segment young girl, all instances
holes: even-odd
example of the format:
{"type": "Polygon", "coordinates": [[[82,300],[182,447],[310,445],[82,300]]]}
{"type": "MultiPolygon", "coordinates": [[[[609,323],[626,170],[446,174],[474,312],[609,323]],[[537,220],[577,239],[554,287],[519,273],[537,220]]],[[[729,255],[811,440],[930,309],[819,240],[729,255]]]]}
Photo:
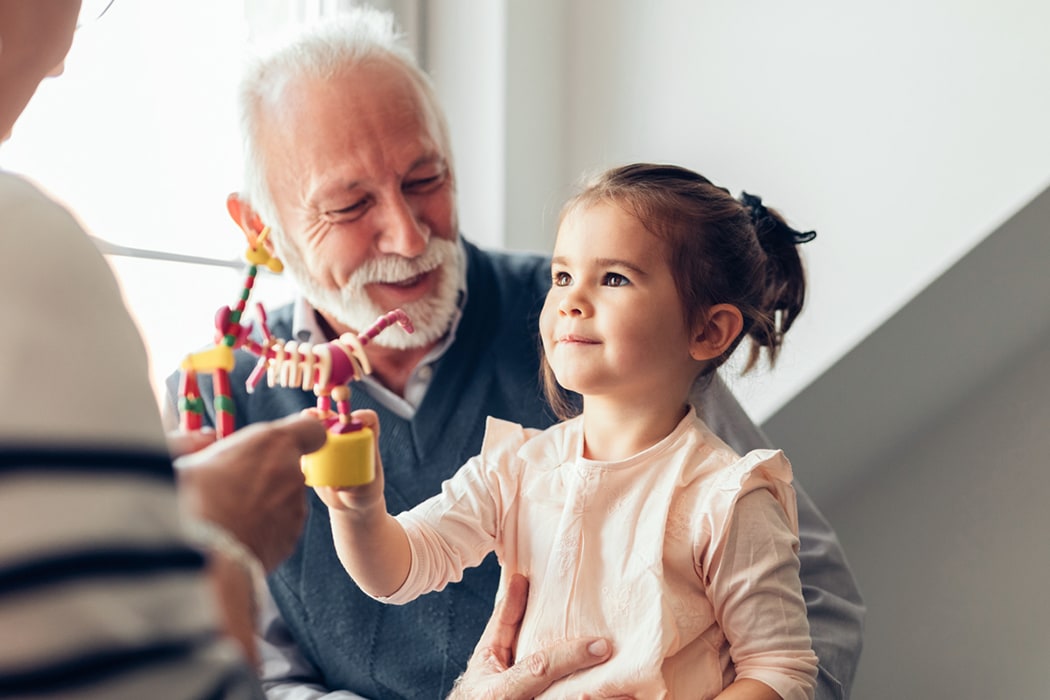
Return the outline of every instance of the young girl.
{"type": "MultiPolygon", "coordinates": [[[[599,635],[613,640],[613,658],[555,684],[543,697],[628,696],[639,698],[812,698],[816,669],[798,574],[796,510],[789,463],[780,451],[758,450],[741,457],[707,429],[687,401],[694,381],[715,371],[747,336],[753,341],[748,370],[765,347],[771,363],[803,303],[805,282],[796,244],[814,236],[796,232],[749,194],[741,202],[697,173],[673,166],[638,164],[611,170],[584,188],[563,210],[551,266],[552,283],[540,319],[548,393],[565,420],[543,432],[490,418],[482,448],[433,498],[396,517],[387,514],[381,472],[373,483],[351,489],[316,489],[329,508],[336,549],[345,568],[364,591],[384,602],[402,604],[455,580],[494,549],[503,566],[503,587],[515,571],[530,579],[530,599],[517,644],[519,658],[561,638],[599,635]],[[582,396],[582,413],[569,418],[574,403],[558,387],[582,396]]],[[[376,430],[375,414],[355,413],[376,430]]]]}

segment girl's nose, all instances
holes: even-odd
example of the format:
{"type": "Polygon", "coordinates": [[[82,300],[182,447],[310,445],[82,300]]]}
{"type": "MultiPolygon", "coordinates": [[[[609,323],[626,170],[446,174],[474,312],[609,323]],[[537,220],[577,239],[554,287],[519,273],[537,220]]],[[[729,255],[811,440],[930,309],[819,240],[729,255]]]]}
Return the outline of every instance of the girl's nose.
{"type": "Polygon", "coordinates": [[[560,314],[570,316],[584,316],[589,314],[590,308],[584,294],[580,293],[577,288],[573,288],[569,291],[567,291],[560,301],[558,309],[560,314]]]}

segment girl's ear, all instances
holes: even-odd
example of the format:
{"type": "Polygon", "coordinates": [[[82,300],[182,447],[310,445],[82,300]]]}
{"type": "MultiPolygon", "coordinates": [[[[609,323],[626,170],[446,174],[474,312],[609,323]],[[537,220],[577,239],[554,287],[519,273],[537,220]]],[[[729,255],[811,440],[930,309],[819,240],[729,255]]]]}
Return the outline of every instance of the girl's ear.
{"type": "Polygon", "coordinates": [[[706,316],[701,325],[697,328],[690,344],[690,354],[693,359],[700,361],[706,361],[720,356],[730,347],[742,331],[743,323],[742,315],[737,307],[729,304],[718,304],[709,309],[706,316]]]}

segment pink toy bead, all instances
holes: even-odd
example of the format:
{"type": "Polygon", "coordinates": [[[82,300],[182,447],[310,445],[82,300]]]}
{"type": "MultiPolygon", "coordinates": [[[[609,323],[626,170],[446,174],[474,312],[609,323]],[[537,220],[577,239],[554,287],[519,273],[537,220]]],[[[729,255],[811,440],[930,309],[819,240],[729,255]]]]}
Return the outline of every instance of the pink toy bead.
{"type": "Polygon", "coordinates": [[[343,385],[356,378],[356,371],[350,358],[345,351],[333,344],[331,351],[331,372],[328,386],[343,385]]]}
{"type": "Polygon", "coordinates": [[[369,328],[359,335],[359,339],[363,346],[388,327],[396,323],[400,324],[406,332],[411,333],[415,331],[412,322],[402,309],[398,308],[386,313],[374,322],[369,328]]]}

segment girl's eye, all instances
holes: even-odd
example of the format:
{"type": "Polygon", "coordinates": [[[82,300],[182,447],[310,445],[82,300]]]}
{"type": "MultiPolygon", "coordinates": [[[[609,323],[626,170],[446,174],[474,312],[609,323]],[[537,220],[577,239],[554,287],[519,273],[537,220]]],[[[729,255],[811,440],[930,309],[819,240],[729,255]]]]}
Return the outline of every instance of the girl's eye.
{"type": "Polygon", "coordinates": [[[616,287],[625,286],[630,284],[630,281],[624,276],[618,273],[614,273],[610,272],[605,274],[603,280],[603,285],[607,286],[616,287]]]}
{"type": "Polygon", "coordinates": [[[552,274],[552,284],[555,286],[568,286],[571,282],[571,276],[566,272],[559,271],[552,274]]]}

